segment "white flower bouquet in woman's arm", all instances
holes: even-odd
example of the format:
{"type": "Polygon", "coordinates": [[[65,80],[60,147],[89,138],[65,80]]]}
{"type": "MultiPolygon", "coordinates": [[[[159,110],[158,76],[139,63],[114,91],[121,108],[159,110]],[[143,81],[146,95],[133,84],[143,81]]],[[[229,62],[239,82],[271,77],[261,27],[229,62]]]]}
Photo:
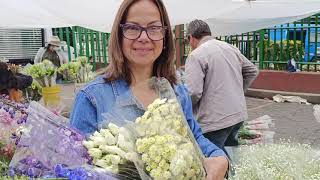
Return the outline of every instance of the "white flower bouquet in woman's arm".
{"type": "Polygon", "coordinates": [[[135,140],[133,135],[132,128],[128,128],[128,126],[132,126],[133,122],[131,121],[127,121],[127,116],[123,116],[123,114],[130,114],[125,112],[125,108],[116,105],[113,109],[103,115],[105,120],[102,123],[98,124],[99,130],[95,132],[88,136],[87,140],[83,141],[83,144],[88,150],[89,155],[93,158],[93,165],[97,166],[115,174],[119,177],[126,179],[140,179],[140,175],[135,167],[134,162],[137,158],[137,154],[135,152],[135,145],[134,147],[135,140]]]}
{"type": "Polygon", "coordinates": [[[96,165],[115,172],[121,170],[120,166],[133,161],[140,175],[141,179],[204,179],[206,174],[204,169],[203,162],[204,157],[190,129],[174,91],[169,82],[165,79],[152,78],[147,84],[153,92],[159,96],[145,110],[135,97],[129,96],[117,97],[118,101],[117,105],[104,116],[106,120],[99,126],[103,128],[99,132],[95,132],[84,144],[89,149],[89,153],[94,159],[96,165]],[[105,158],[110,156],[114,157],[113,159],[105,158]],[[111,127],[119,130],[111,130],[111,127]]]}
{"type": "Polygon", "coordinates": [[[136,152],[141,156],[139,156],[143,163],[143,169],[154,179],[202,179],[205,175],[204,169],[202,164],[203,158],[198,146],[194,139],[193,135],[189,133],[189,127],[184,121],[184,117],[180,109],[180,106],[176,99],[158,99],[148,107],[148,109],[144,115],[135,121],[136,125],[137,138],[135,143],[136,147],[136,152]]]}
{"type": "Polygon", "coordinates": [[[196,142],[187,122],[179,102],[171,85],[165,78],[154,78],[150,80],[150,86],[155,89],[155,91],[159,93],[160,98],[156,99],[153,103],[149,105],[146,112],[135,120],[136,133],[137,137],[136,142],[136,150],[140,156],[139,156],[143,163],[143,169],[154,179],[203,179],[205,176],[205,172],[203,166],[203,159],[204,157],[197,142],[196,142]]]}

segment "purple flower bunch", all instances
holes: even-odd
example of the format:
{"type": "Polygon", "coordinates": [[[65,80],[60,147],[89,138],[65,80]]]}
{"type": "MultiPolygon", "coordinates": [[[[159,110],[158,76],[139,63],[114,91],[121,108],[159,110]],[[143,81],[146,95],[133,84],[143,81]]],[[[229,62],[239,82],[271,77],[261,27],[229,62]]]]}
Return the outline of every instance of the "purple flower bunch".
{"type": "Polygon", "coordinates": [[[26,175],[29,177],[33,178],[37,178],[42,176],[44,172],[51,170],[47,167],[36,158],[32,156],[28,156],[23,159],[20,160],[18,166],[14,168],[12,167],[10,167],[9,172],[8,171],[9,176],[14,177],[16,174],[21,175],[26,175]]]}
{"type": "Polygon", "coordinates": [[[23,104],[14,102],[9,100],[9,97],[5,95],[0,95],[0,153],[1,159],[11,159],[15,148],[15,146],[19,140],[21,133],[22,128],[25,123],[27,119],[28,114],[27,116],[26,110],[28,106],[28,104],[23,104]]]}
{"type": "Polygon", "coordinates": [[[47,178],[51,179],[54,178],[64,178],[70,180],[89,180],[87,179],[94,180],[98,180],[102,179],[107,180],[114,180],[119,179],[115,176],[117,175],[111,174],[112,173],[102,171],[100,172],[89,166],[85,167],[79,167],[71,168],[66,165],[62,164],[57,164],[54,168],[54,170],[52,174],[43,176],[42,178],[46,179],[47,178]]]}
{"type": "Polygon", "coordinates": [[[87,149],[82,144],[82,142],[86,137],[64,123],[65,119],[51,112],[36,102],[31,102],[28,111],[28,117],[27,122],[25,125],[25,130],[22,135],[13,158],[10,164],[11,169],[18,175],[26,175],[34,177],[41,177],[49,171],[53,171],[56,164],[63,164],[70,167],[79,166],[92,163],[92,159],[87,152],[87,149]]]}

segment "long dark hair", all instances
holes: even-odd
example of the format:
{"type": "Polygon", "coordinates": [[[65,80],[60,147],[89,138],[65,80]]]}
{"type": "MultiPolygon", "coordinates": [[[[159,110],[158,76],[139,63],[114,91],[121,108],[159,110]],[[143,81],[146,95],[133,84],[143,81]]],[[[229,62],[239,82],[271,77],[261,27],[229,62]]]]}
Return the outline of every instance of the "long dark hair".
{"type": "MultiPolygon", "coordinates": [[[[108,51],[109,53],[110,64],[108,65],[106,73],[106,81],[110,81],[115,80],[121,78],[125,80],[130,84],[132,83],[132,72],[128,66],[128,62],[123,53],[122,48],[122,38],[123,38],[120,27],[120,24],[124,22],[127,16],[128,10],[134,3],[139,2],[136,0],[124,0],[121,5],[117,13],[112,29],[111,34],[108,51]]],[[[158,77],[163,77],[167,79],[172,84],[176,84],[177,80],[174,65],[174,50],[173,35],[170,29],[171,26],[167,12],[162,0],[149,0],[156,4],[158,8],[160,13],[161,19],[163,25],[169,27],[165,34],[164,43],[165,47],[160,55],[156,60],[153,66],[153,70],[152,75],[158,77]]]]}

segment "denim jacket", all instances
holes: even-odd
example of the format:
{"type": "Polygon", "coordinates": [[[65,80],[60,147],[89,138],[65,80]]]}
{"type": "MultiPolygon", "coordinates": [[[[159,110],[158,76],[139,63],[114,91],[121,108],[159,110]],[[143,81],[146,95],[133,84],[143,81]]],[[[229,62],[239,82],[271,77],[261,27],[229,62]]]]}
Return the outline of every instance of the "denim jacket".
{"type": "MultiPolygon", "coordinates": [[[[82,132],[87,134],[92,133],[98,129],[98,125],[102,123],[103,119],[102,114],[107,113],[115,107],[117,107],[116,104],[125,105],[134,105],[139,108],[143,115],[144,110],[136,104],[129,86],[127,82],[123,80],[119,80],[110,82],[105,82],[104,77],[99,77],[87,85],[78,93],[75,102],[72,114],[71,115],[71,125],[78,129],[82,132]]],[[[189,96],[186,88],[182,85],[176,85],[174,89],[177,96],[181,104],[183,111],[191,130],[203,153],[207,157],[221,156],[225,156],[224,152],[214,144],[204,137],[202,131],[200,127],[196,121],[193,116],[191,100],[189,96]]]]}

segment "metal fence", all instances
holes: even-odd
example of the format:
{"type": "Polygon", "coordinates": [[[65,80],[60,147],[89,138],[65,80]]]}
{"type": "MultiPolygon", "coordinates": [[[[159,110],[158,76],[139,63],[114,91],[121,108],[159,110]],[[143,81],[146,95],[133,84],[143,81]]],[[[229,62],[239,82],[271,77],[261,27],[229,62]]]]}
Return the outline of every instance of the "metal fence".
{"type": "MultiPolygon", "coordinates": [[[[320,14],[317,14],[302,20],[295,22],[282,25],[278,25],[270,28],[252,32],[244,33],[237,35],[215,37],[218,39],[229,43],[237,47],[246,57],[259,66],[260,69],[281,70],[286,70],[288,61],[293,58],[301,71],[320,71],[320,29],[319,18],[320,14]]],[[[80,27],[57,28],[53,29],[53,34],[58,36],[61,40],[66,42],[65,48],[69,53],[69,60],[70,60],[79,56],[87,56],[93,64],[94,69],[106,66],[108,62],[108,46],[109,34],[96,31],[80,27]]],[[[176,51],[176,66],[178,67],[184,65],[187,56],[190,51],[190,47],[184,39],[186,37],[184,25],[179,25],[174,28],[176,51]]]]}
{"type": "MultiPolygon", "coordinates": [[[[302,20],[286,24],[274,26],[274,27],[257,31],[245,33],[238,35],[224,36],[216,37],[216,39],[224,41],[235,46],[249,59],[256,64],[258,64],[260,69],[281,70],[287,70],[287,64],[290,59],[294,59],[298,67],[302,71],[320,71],[320,29],[319,18],[320,14],[317,14],[302,20]]],[[[190,50],[189,45],[184,42],[184,56],[180,58],[180,63],[183,65],[190,50]]],[[[179,36],[182,37],[186,37],[186,34],[179,36]]]]}
{"type": "Polygon", "coordinates": [[[69,61],[80,56],[86,56],[93,65],[94,70],[95,69],[106,66],[108,62],[108,48],[109,34],[96,31],[88,29],[81,27],[68,27],[64,28],[53,28],[53,35],[59,36],[60,40],[65,42],[65,45],[63,46],[68,52],[69,61]]]}

